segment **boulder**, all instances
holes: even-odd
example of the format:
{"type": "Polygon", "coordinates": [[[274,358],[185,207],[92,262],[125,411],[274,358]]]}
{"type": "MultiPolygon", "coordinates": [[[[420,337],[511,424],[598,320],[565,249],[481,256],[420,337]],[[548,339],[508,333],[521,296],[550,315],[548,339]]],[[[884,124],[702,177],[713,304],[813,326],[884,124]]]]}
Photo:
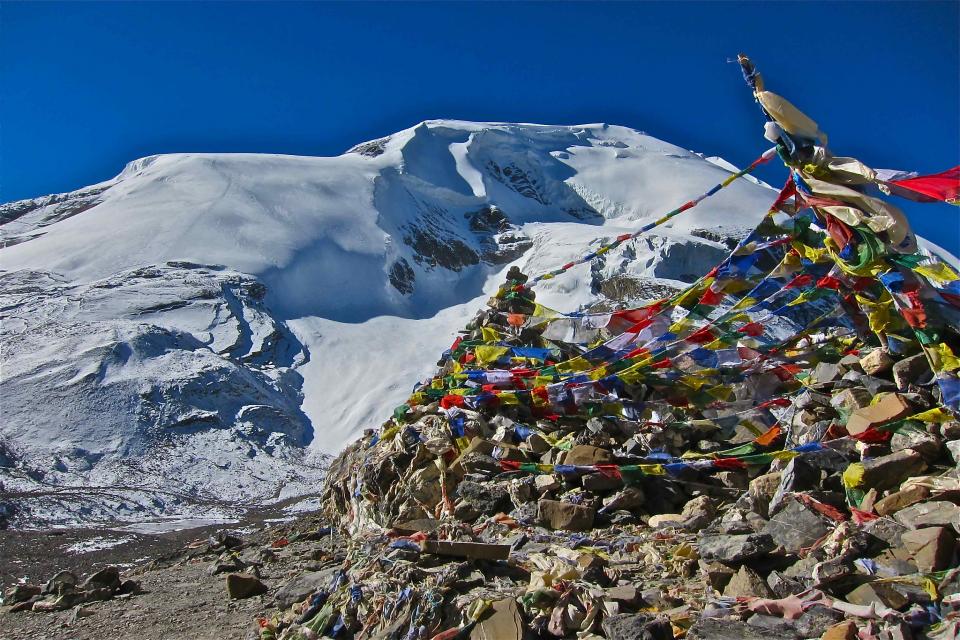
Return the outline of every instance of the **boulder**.
{"type": "Polygon", "coordinates": [[[78,584],[78,578],[73,572],[64,570],[59,572],[47,581],[42,590],[42,594],[47,595],[60,595],[75,588],[78,584]]]}
{"type": "Polygon", "coordinates": [[[243,599],[266,593],[270,589],[264,583],[254,576],[247,574],[228,574],[226,578],[226,588],[228,596],[232,599],[243,599]]]}
{"type": "Polygon", "coordinates": [[[38,586],[26,584],[18,584],[8,589],[4,593],[3,601],[5,605],[13,605],[18,603],[25,602],[36,596],[40,596],[41,588],[38,586]]]}
{"type": "Polygon", "coordinates": [[[104,588],[108,589],[112,592],[118,590],[121,584],[120,572],[118,568],[114,566],[108,566],[96,572],[87,578],[83,585],[83,589],[87,590],[100,588],[104,588]]]}

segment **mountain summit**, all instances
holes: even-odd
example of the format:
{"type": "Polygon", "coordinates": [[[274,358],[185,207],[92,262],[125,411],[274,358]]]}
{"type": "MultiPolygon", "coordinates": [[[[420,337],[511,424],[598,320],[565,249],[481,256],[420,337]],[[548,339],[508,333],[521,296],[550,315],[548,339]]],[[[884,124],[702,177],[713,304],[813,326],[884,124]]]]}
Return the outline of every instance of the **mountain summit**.
{"type": "MultiPolygon", "coordinates": [[[[4,336],[0,478],[13,497],[5,516],[18,525],[185,517],[232,518],[245,506],[295,498],[314,492],[325,460],[364,428],[374,427],[434,365],[432,358],[451,342],[466,317],[495,289],[510,264],[536,274],[568,262],[594,243],[633,231],[730,175],[732,167],[624,127],[608,125],[552,126],[435,120],[356,146],[337,158],[239,154],[170,154],[137,159],[111,180],[75,191],[0,205],[4,336]]],[[[540,286],[538,302],[565,311],[609,308],[679,290],[714,265],[764,216],[776,192],[752,179],[743,179],[675,221],[540,286]]]]}

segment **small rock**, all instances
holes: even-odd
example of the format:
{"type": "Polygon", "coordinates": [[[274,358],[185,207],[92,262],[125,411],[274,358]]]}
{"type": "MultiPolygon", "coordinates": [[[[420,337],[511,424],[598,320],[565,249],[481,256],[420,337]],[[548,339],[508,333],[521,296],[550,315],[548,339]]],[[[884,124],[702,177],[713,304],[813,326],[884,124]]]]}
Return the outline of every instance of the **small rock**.
{"type": "Polygon", "coordinates": [[[678,513],[664,513],[651,516],[648,522],[648,526],[652,528],[669,527],[679,527],[683,521],[683,515],[678,513]]]}
{"type": "Polygon", "coordinates": [[[602,510],[605,512],[611,512],[621,510],[632,510],[637,509],[643,505],[645,501],[645,495],[640,487],[630,486],[604,500],[604,506],[602,510]]]}
{"type": "Polygon", "coordinates": [[[654,616],[642,614],[633,614],[625,613],[611,616],[604,616],[601,626],[607,638],[616,638],[620,640],[673,640],[674,636],[669,619],[665,616],[654,616]]]}
{"type": "Polygon", "coordinates": [[[784,634],[794,634],[794,625],[791,621],[778,616],[760,614],[756,614],[747,619],[747,625],[753,628],[766,632],[784,634]]]}
{"type": "Polygon", "coordinates": [[[911,449],[920,453],[927,462],[933,462],[940,456],[942,445],[941,441],[938,437],[918,428],[909,428],[900,430],[892,436],[890,443],[891,451],[898,451],[906,449],[911,449]]]}
{"type": "Polygon", "coordinates": [[[641,602],[641,595],[639,590],[633,585],[620,585],[622,586],[613,587],[606,590],[605,595],[607,601],[615,602],[626,607],[631,608],[638,606],[641,602]]]}
{"type": "Polygon", "coordinates": [[[900,510],[894,515],[894,519],[912,529],[935,526],[940,527],[949,527],[954,520],[960,516],[960,507],[951,502],[943,501],[929,501],[917,503],[900,510]]]}
{"type": "Polygon", "coordinates": [[[611,491],[619,488],[623,486],[623,481],[619,478],[598,472],[584,475],[581,479],[581,483],[584,489],[591,492],[596,493],[611,491]]]}
{"type": "Polygon", "coordinates": [[[820,637],[828,628],[843,620],[843,614],[831,608],[817,604],[802,613],[795,621],[795,631],[803,638],[820,637]]]}
{"type": "Polygon", "coordinates": [[[927,572],[938,571],[949,566],[953,556],[955,540],[953,534],[944,527],[929,527],[906,532],[902,534],[902,543],[905,549],[910,553],[921,572],[927,572]]]}
{"type": "Polygon", "coordinates": [[[758,509],[761,516],[768,517],[768,513],[769,505],[779,486],[782,473],[778,471],[760,475],[749,483],[748,493],[754,500],[754,504],[758,509]]]}
{"type": "Polygon", "coordinates": [[[846,428],[849,434],[855,436],[863,433],[872,427],[876,427],[904,417],[912,412],[909,403],[898,393],[884,393],[873,404],[853,412],[846,422],[846,428]]]}
{"type": "Polygon", "coordinates": [[[856,624],[850,619],[830,627],[821,635],[821,640],[858,640],[858,629],[856,624]]]}
{"type": "Polygon", "coordinates": [[[523,449],[527,449],[537,455],[543,454],[551,449],[551,445],[549,443],[541,434],[535,432],[530,434],[524,442],[519,446],[523,449]]]}
{"type": "Polygon", "coordinates": [[[895,384],[902,390],[906,390],[910,384],[919,385],[927,384],[932,381],[933,374],[930,368],[928,360],[925,354],[922,353],[900,360],[893,365],[892,370],[895,384]]]}
{"type": "Polygon", "coordinates": [[[470,635],[470,640],[523,640],[525,626],[514,598],[506,598],[494,602],[489,613],[481,619],[470,635]]]}
{"type": "Polygon", "coordinates": [[[892,381],[878,377],[865,374],[859,376],[858,381],[859,385],[864,387],[871,396],[871,398],[883,393],[894,392],[898,390],[896,386],[892,381]]]}
{"type": "Polygon", "coordinates": [[[536,476],[534,481],[536,490],[540,493],[542,493],[559,489],[561,485],[557,477],[553,475],[543,474],[536,476]]]}
{"type": "Polygon", "coordinates": [[[683,527],[690,531],[697,532],[703,529],[713,521],[717,513],[717,506],[715,501],[707,496],[699,496],[692,499],[686,503],[681,514],[683,527]]]}
{"type": "Polygon", "coordinates": [[[494,515],[500,512],[508,511],[511,507],[509,492],[504,486],[491,482],[484,483],[469,481],[463,481],[456,487],[456,495],[465,503],[481,514],[494,515]]]}
{"type": "Polygon", "coordinates": [[[841,374],[841,369],[839,365],[825,362],[821,362],[813,369],[811,377],[817,383],[825,383],[830,382],[839,378],[841,374]]]}
{"type": "Polygon", "coordinates": [[[552,500],[541,499],[538,503],[538,520],[543,524],[553,529],[577,531],[589,530],[594,524],[595,510],[586,506],[552,500]]]}
{"type": "Polygon", "coordinates": [[[863,531],[871,537],[888,547],[899,547],[901,544],[901,536],[907,529],[905,526],[889,517],[881,517],[866,523],[863,527],[863,531]]]}
{"type": "Polygon", "coordinates": [[[127,579],[122,581],[116,591],[116,595],[120,596],[138,594],[142,592],[139,582],[131,579],[127,579]]]}
{"type": "Polygon", "coordinates": [[[882,583],[866,583],[858,587],[846,595],[846,600],[857,605],[868,605],[872,603],[884,605],[896,609],[900,609],[908,604],[908,600],[896,591],[889,585],[882,583]]]}
{"type": "Polygon", "coordinates": [[[27,584],[19,584],[5,591],[3,599],[4,604],[9,605],[25,602],[36,596],[41,595],[41,587],[27,584]]]}
{"type": "Polygon", "coordinates": [[[775,514],[783,504],[785,496],[790,493],[815,488],[820,482],[820,470],[802,457],[798,457],[789,461],[781,474],[780,482],[768,506],[769,515],[775,514]]]}
{"type": "Polygon", "coordinates": [[[865,488],[888,489],[899,486],[907,478],[919,474],[926,469],[926,464],[920,454],[912,450],[907,449],[886,455],[865,460],[861,464],[863,469],[861,482],[861,486],[865,488]]]}
{"type": "Polygon", "coordinates": [[[729,583],[736,571],[721,563],[717,562],[707,562],[700,559],[699,564],[702,577],[707,586],[716,591],[722,593],[727,584],[729,583]]]}
{"type": "Polygon", "coordinates": [[[766,555],[775,548],[775,544],[770,534],[760,533],[750,533],[752,534],[729,535],[709,535],[701,537],[699,543],[699,551],[702,558],[709,561],[714,560],[726,563],[736,563],[766,555]]]}
{"type": "Polygon", "coordinates": [[[940,432],[942,436],[948,440],[955,440],[960,439],[960,421],[952,420],[940,425],[940,432]]]}
{"type": "Polygon", "coordinates": [[[890,355],[881,349],[875,349],[865,356],[860,358],[859,363],[864,372],[869,375],[874,376],[890,370],[893,366],[894,362],[890,355]]]}
{"type": "Polygon", "coordinates": [[[587,445],[575,445],[567,454],[563,461],[564,464],[571,465],[584,465],[607,464],[613,461],[612,455],[608,450],[593,446],[587,445]]]}
{"type": "Polygon", "coordinates": [[[509,556],[511,548],[509,544],[490,544],[475,542],[465,542],[445,540],[433,540],[427,539],[420,543],[421,550],[425,553],[447,556],[493,561],[500,560],[506,560],[509,556]]]}
{"type": "Polygon", "coordinates": [[[788,553],[797,553],[802,549],[810,546],[829,532],[835,526],[823,516],[794,496],[789,496],[784,506],[777,514],[772,517],[763,530],[763,532],[770,535],[775,543],[783,546],[788,553]]]}
{"type": "Polygon", "coordinates": [[[690,628],[686,636],[686,640],[796,640],[797,636],[791,631],[776,631],[769,629],[761,629],[752,627],[745,623],[728,619],[701,618],[690,628]]]}
{"type": "Polygon", "coordinates": [[[871,399],[871,395],[864,389],[860,387],[853,387],[842,390],[832,397],[831,404],[835,409],[843,415],[848,416],[855,411],[869,406],[871,399]]]}
{"type": "Polygon", "coordinates": [[[960,465],[960,440],[952,440],[947,442],[946,443],[945,448],[946,448],[954,464],[960,465]]]}
{"type": "Polygon", "coordinates": [[[95,615],[96,611],[78,605],[72,609],[67,619],[67,624],[75,624],[80,619],[95,615]]]}
{"type": "Polygon", "coordinates": [[[930,492],[928,488],[916,484],[896,492],[876,502],[874,506],[874,511],[880,516],[890,515],[904,508],[916,503],[924,500],[929,496],[930,492]]]}
{"type": "Polygon", "coordinates": [[[737,573],[731,578],[723,592],[723,596],[736,598],[745,597],[756,597],[769,598],[774,596],[773,592],[761,576],[744,564],[737,573]]]}
{"type": "Polygon", "coordinates": [[[802,581],[788,577],[776,570],[770,573],[767,577],[767,583],[777,598],[782,598],[797,594],[805,590],[806,588],[802,581]]]}

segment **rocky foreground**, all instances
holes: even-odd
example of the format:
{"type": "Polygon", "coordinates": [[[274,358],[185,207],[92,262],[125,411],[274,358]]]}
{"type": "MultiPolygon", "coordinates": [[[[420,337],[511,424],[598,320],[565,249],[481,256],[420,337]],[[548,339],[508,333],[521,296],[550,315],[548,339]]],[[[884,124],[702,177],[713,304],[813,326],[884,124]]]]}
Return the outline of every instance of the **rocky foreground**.
{"type": "MultiPolygon", "coordinates": [[[[534,416],[526,406],[502,401],[491,409],[469,410],[449,395],[430,403],[428,385],[419,389],[426,401],[400,407],[392,420],[345,451],[331,466],[326,495],[330,523],[352,533],[346,560],[330,581],[287,611],[262,622],[261,638],[550,638],[716,639],[721,638],[955,638],[960,630],[960,573],[956,560],[956,537],[960,529],[960,425],[942,407],[940,393],[923,353],[897,359],[879,347],[820,348],[802,383],[789,377],[790,398],[759,401],[756,377],[736,384],[734,395],[748,406],[732,420],[682,420],[682,400],[675,401],[676,413],[662,412],[658,421],[596,416],[534,416]],[[452,451],[446,425],[462,435],[452,451]]],[[[508,286],[468,325],[465,340],[479,340],[492,330],[519,352],[545,344],[537,330],[508,328],[512,314],[533,314],[532,301],[508,294],[508,286]]],[[[456,368],[452,361],[486,356],[481,347],[454,346],[441,362],[441,376],[456,368]]],[[[649,391],[628,389],[635,399],[649,391]]]]}
{"type": "MultiPolygon", "coordinates": [[[[606,417],[521,420],[522,409],[499,406],[496,411],[449,410],[440,401],[402,407],[380,433],[369,432],[333,462],[325,487],[326,513],[244,536],[219,531],[128,572],[102,567],[88,577],[62,571],[45,583],[26,581],[4,592],[3,638],[258,638],[262,640],[311,640],[318,637],[400,639],[622,638],[627,639],[947,639],[960,634],[960,583],[956,539],[960,529],[960,424],[940,409],[938,392],[923,354],[897,360],[878,347],[824,355],[788,404],[775,427],[761,432],[742,420],[736,425],[681,423],[664,414],[659,424],[606,417]],[[438,430],[451,416],[462,417],[462,446],[452,450],[438,430]]],[[[468,338],[496,328],[530,302],[501,295],[468,326],[468,338]]],[[[539,332],[520,332],[516,344],[541,344],[539,332]]]]}

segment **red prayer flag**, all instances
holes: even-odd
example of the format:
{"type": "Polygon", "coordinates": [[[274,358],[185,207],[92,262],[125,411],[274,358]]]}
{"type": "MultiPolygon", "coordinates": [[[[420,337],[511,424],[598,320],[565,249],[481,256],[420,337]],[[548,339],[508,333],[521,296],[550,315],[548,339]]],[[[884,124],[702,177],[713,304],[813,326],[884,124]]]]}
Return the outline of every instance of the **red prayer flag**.
{"type": "Polygon", "coordinates": [[[707,288],[699,301],[699,304],[715,306],[722,301],[724,294],[713,290],[711,288],[707,288]]]}
{"type": "Polygon", "coordinates": [[[940,173],[901,180],[890,181],[885,183],[894,187],[891,191],[896,194],[906,198],[918,200],[956,202],[960,197],[960,165],[940,173]],[[917,198],[914,194],[919,194],[927,198],[917,198]]]}
{"type": "Polygon", "coordinates": [[[758,337],[762,335],[764,330],[763,326],[758,322],[750,322],[739,328],[737,331],[745,334],[752,337],[758,337]]]}

